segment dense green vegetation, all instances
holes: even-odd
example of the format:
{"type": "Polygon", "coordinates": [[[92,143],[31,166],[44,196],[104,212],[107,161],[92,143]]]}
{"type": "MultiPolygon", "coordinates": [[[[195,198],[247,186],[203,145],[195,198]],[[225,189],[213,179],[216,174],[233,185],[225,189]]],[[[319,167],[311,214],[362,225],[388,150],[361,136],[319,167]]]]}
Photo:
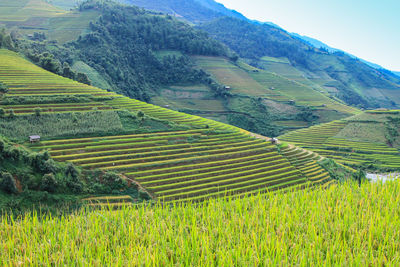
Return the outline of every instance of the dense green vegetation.
{"type": "Polygon", "coordinates": [[[77,40],[68,44],[64,47],[42,43],[23,42],[28,57],[41,66],[48,70],[85,83],[89,82],[88,78],[71,70],[70,66],[76,61],[82,61],[95,70],[110,84],[113,89],[126,95],[139,99],[149,101],[154,89],[163,85],[182,83],[211,83],[204,72],[194,69],[191,60],[185,55],[192,54],[222,56],[230,54],[223,45],[207,36],[207,34],[171,17],[149,13],[135,7],[128,7],[109,2],[88,1],[81,4],[79,8],[80,12],[95,10],[102,13],[100,18],[90,24],[90,33],[82,36],[77,40]],[[180,56],[157,57],[156,51],[175,50],[183,52],[180,56]]]}
{"type": "Polygon", "coordinates": [[[0,138],[0,210],[10,210],[14,213],[22,212],[27,209],[38,208],[45,210],[55,211],[59,208],[68,206],[72,207],[81,205],[80,199],[84,196],[95,194],[129,194],[140,199],[138,189],[136,185],[132,185],[128,188],[128,183],[120,175],[111,172],[91,171],[84,171],[70,163],[64,164],[55,162],[47,151],[38,152],[34,152],[22,146],[11,142],[4,138],[0,138]]]}
{"type": "Polygon", "coordinates": [[[240,199],[222,200],[209,200],[200,205],[187,204],[174,206],[137,207],[127,208],[117,211],[81,211],[69,216],[48,217],[40,218],[38,214],[26,214],[23,218],[11,220],[6,215],[0,218],[1,246],[0,262],[8,264],[79,265],[116,265],[127,262],[133,265],[174,265],[178,264],[199,266],[216,265],[226,266],[279,265],[342,265],[351,266],[380,265],[395,266],[399,264],[398,240],[400,239],[398,228],[400,221],[398,210],[400,203],[400,182],[394,181],[385,183],[363,183],[360,188],[357,183],[348,183],[329,188],[270,194],[240,199]]]}

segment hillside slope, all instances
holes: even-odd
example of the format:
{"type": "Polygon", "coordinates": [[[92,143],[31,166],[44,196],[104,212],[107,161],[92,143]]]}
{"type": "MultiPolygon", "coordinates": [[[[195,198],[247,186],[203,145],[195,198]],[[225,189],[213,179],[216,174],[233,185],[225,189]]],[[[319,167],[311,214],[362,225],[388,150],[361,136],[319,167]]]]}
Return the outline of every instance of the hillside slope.
{"type": "MultiPolygon", "coordinates": [[[[236,12],[230,10],[212,1],[191,1],[165,0],[163,1],[138,1],[133,3],[143,7],[158,7],[160,11],[177,10],[186,14],[187,20],[198,23],[205,22],[200,27],[217,39],[222,41],[252,65],[275,73],[288,79],[300,82],[304,85],[338,98],[351,105],[359,105],[365,108],[376,107],[395,107],[400,103],[399,90],[400,78],[383,70],[376,70],[357,60],[341,53],[328,54],[301,41],[279,28],[266,24],[252,23],[236,12]],[[248,34],[243,40],[244,32],[248,34]],[[287,60],[284,64],[280,60],[287,60]]],[[[84,63],[90,67],[86,69],[96,81],[98,85],[111,90],[127,91],[124,87],[136,88],[147,87],[143,83],[143,77],[130,77],[105,63],[112,59],[91,61],[101,55],[107,55],[107,50],[113,50],[117,47],[109,44],[120,39],[113,34],[113,27],[109,28],[111,22],[103,12],[110,12],[111,6],[117,6],[109,2],[90,1],[82,6],[78,10],[66,11],[56,8],[41,0],[18,0],[12,3],[3,3],[0,7],[0,23],[10,30],[16,30],[34,40],[43,41],[46,37],[50,44],[56,41],[61,44],[74,40],[82,34],[91,33],[73,49],[85,47],[90,43],[96,46],[74,55],[75,59],[71,58],[72,51],[53,52],[69,57],[61,60],[82,65],[78,58],[87,57],[84,63]],[[101,16],[102,23],[97,23],[95,28],[89,26],[101,16]],[[99,75],[108,77],[107,81],[99,81],[99,75]]],[[[129,43],[139,46],[129,50],[130,54],[134,54],[134,49],[144,54],[152,50],[171,49],[173,43],[166,44],[165,35],[153,33],[138,36],[145,40],[147,46],[141,47],[135,38],[129,38],[129,43]]],[[[160,70],[154,63],[154,58],[147,57],[146,64],[142,62],[129,72],[146,72],[144,79],[149,80],[146,76],[159,77],[160,72],[152,76],[148,69],[144,71],[142,66],[147,67],[147,62],[152,62],[149,70],[160,70]]],[[[117,20],[112,23],[122,24],[121,16],[134,19],[127,22],[129,28],[135,27],[139,31],[149,32],[149,27],[137,27],[131,23],[140,12],[136,11],[131,14],[120,14],[113,17],[117,20]]],[[[194,46],[192,39],[197,39],[201,34],[197,32],[188,39],[179,40],[178,51],[186,53],[194,46]]],[[[155,85],[153,81],[142,93],[128,95],[149,101],[155,85]]],[[[124,68],[130,68],[129,63],[113,58],[113,62],[123,63],[124,68]]],[[[40,54],[43,50],[53,51],[52,46],[39,50],[40,54]]],[[[174,75],[168,75],[167,79],[174,80],[174,75]]],[[[54,3],[64,5],[62,0],[54,3]]],[[[206,54],[201,50],[195,54],[206,54]]],[[[155,23],[147,20],[146,25],[155,23]]],[[[129,8],[119,8],[127,12],[129,8]]],[[[162,24],[170,24],[165,19],[162,24]]],[[[203,40],[195,40],[195,45],[203,40]]],[[[126,30],[123,34],[130,36],[126,30]]],[[[161,67],[163,73],[168,72],[161,67]]],[[[122,51],[129,51],[122,47],[122,51]]],[[[191,65],[188,61],[184,65],[191,65]]],[[[176,61],[171,65],[177,65],[176,61]]]]}
{"type": "Polygon", "coordinates": [[[227,45],[253,66],[259,67],[291,79],[294,71],[298,74],[295,80],[301,80],[306,85],[328,93],[334,97],[338,97],[350,105],[357,105],[367,108],[386,107],[393,108],[400,104],[399,96],[400,80],[396,75],[373,64],[356,58],[339,50],[328,49],[319,41],[288,33],[284,30],[268,23],[262,23],[250,21],[239,13],[228,9],[212,0],[197,0],[198,3],[191,3],[187,2],[182,11],[179,7],[178,1],[165,1],[161,4],[156,1],[131,1],[129,3],[163,12],[167,10],[178,10],[175,15],[182,17],[191,22],[199,25],[199,27],[227,45]],[[209,17],[204,16],[199,20],[189,14],[205,13],[205,7],[208,11],[209,17]],[[287,65],[275,63],[284,57],[288,60],[287,65]],[[318,44],[323,45],[321,50],[318,44]],[[265,58],[273,59],[266,61],[265,58]]]}
{"type": "Polygon", "coordinates": [[[283,30],[265,24],[259,25],[233,18],[222,18],[200,26],[200,28],[208,32],[215,38],[226,44],[243,58],[248,59],[252,64],[285,76],[288,68],[281,69],[271,68],[263,63],[263,57],[285,58],[289,60],[289,67],[295,67],[308,82],[317,86],[349,104],[366,107],[393,107],[400,104],[400,79],[389,72],[374,69],[366,64],[343,53],[338,52],[331,54],[313,47],[291,36],[283,30]]]}
{"type": "Polygon", "coordinates": [[[123,174],[126,181],[141,185],[156,198],[166,201],[200,200],[210,197],[255,193],[260,191],[297,187],[313,186],[331,181],[330,174],[317,164],[318,155],[295,149],[287,154],[279,152],[277,146],[260,137],[235,127],[203,118],[158,107],[89,86],[80,84],[45,71],[24,60],[15,53],[7,50],[0,50],[0,81],[8,87],[8,92],[1,96],[1,109],[5,110],[6,115],[0,118],[0,124],[9,126],[0,128],[0,134],[10,138],[37,151],[47,150],[55,160],[74,163],[86,170],[114,171],[123,174]],[[28,145],[25,141],[28,135],[36,134],[41,131],[41,143],[28,145]],[[96,119],[87,121],[88,125],[82,125],[80,120],[86,116],[97,116],[110,123],[100,125],[96,119]],[[301,161],[307,164],[307,169],[293,164],[301,161]],[[53,117],[60,122],[54,125],[53,117]]]}
{"type": "Polygon", "coordinates": [[[234,54],[222,44],[208,37],[206,33],[195,29],[186,24],[167,16],[149,13],[134,7],[126,7],[108,2],[102,3],[91,1],[81,5],[79,9],[81,13],[96,12],[101,17],[91,23],[90,32],[81,36],[75,41],[63,46],[57,45],[49,41],[17,41],[15,46],[25,48],[22,51],[37,64],[69,78],[70,69],[87,74],[93,85],[162,106],[227,123],[267,136],[276,136],[289,130],[308,126],[320,122],[325,122],[356,114],[358,110],[346,106],[336,99],[330,98],[319,89],[303,83],[299,76],[289,78],[249,66],[241,60],[237,60],[234,54]],[[230,86],[233,90],[227,90],[225,86],[230,86]]]}

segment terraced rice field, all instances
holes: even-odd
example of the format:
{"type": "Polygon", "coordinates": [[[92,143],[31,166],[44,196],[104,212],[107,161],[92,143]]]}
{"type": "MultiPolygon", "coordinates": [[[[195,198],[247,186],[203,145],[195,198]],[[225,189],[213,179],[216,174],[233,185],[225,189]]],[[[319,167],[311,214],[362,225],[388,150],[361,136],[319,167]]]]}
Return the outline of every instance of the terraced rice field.
{"type": "Polygon", "coordinates": [[[41,113],[53,113],[74,112],[91,111],[96,109],[99,110],[109,110],[113,108],[102,103],[98,102],[91,102],[87,103],[78,103],[56,104],[38,104],[16,105],[0,105],[0,108],[3,108],[8,115],[12,109],[16,115],[22,115],[35,113],[36,110],[39,109],[41,113]]]}
{"type": "MultiPolygon", "coordinates": [[[[29,114],[40,108],[42,112],[68,112],[98,109],[123,109],[135,112],[141,111],[147,116],[187,126],[187,130],[138,134],[43,141],[38,145],[31,145],[34,150],[48,150],[55,160],[71,162],[88,169],[99,169],[105,171],[113,171],[124,174],[126,179],[138,182],[156,198],[166,202],[173,202],[185,200],[201,201],[207,198],[229,195],[247,195],[262,191],[292,188],[302,188],[319,184],[319,180],[305,174],[288,158],[278,152],[277,147],[269,142],[268,138],[258,136],[236,127],[200,117],[182,113],[118,95],[94,87],[81,84],[52,74],[37,67],[9,51],[0,50],[0,57],[5,59],[0,62],[0,81],[9,86],[10,91],[5,95],[35,99],[38,95],[47,97],[65,95],[69,96],[80,95],[89,96],[89,98],[107,96],[108,100],[102,102],[34,104],[2,106],[8,111],[12,108],[17,115],[29,114]]],[[[102,205],[109,201],[116,206],[125,204],[125,200],[113,198],[94,201],[88,200],[93,205],[102,205]]],[[[308,155],[298,155],[304,160],[308,155]]]]}
{"type": "MultiPolygon", "coordinates": [[[[186,200],[200,201],[210,197],[221,197],[227,195],[235,195],[256,193],[260,190],[275,190],[295,186],[305,187],[321,183],[321,179],[313,178],[314,173],[310,176],[306,175],[285,157],[278,153],[276,146],[264,140],[255,138],[245,133],[230,131],[222,132],[206,129],[195,129],[186,131],[131,135],[59,140],[42,142],[36,149],[47,149],[55,160],[68,161],[86,168],[120,172],[128,178],[138,182],[156,198],[166,202],[186,200]]],[[[308,161],[309,153],[300,159],[308,161]]],[[[316,165],[315,168],[322,169],[316,165]]]]}
{"type": "Polygon", "coordinates": [[[289,101],[294,100],[296,104],[314,107],[325,110],[334,110],[344,114],[358,114],[359,110],[345,105],[333,100],[318,90],[314,89],[295,80],[289,79],[271,72],[260,70],[254,71],[255,69],[241,62],[236,65],[224,58],[212,57],[200,57],[195,57],[196,63],[203,69],[209,73],[222,84],[230,86],[232,94],[262,97],[276,101],[289,101]]]}
{"type": "Polygon", "coordinates": [[[351,122],[347,121],[335,121],[333,122],[311,127],[306,129],[297,130],[280,136],[280,140],[289,142],[298,146],[309,149],[321,155],[335,160],[340,163],[356,168],[361,165],[370,165],[384,169],[395,170],[400,168],[400,154],[398,149],[391,147],[384,143],[370,142],[355,141],[343,138],[335,137],[351,122]]]}
{"type": "Polygon", "coordinates": [[[150,116],[155,118],[172,121],[179,124],[183,124],[195,127],[205,128],[204,127],[220,130],[230,130],[248,133],[248,132],[242,129],[229,125],[197,116],[187,114],[164,108],[161,108],[158,106],[146,103],[126,97],[119,97],[105,103],[108,105],[118,109],[125,109],[131,111],[141,111],[150,116]]]}
{"type": "Polygon", "coordinates": [[[317,162],[323,158],[320,155],[307,150],[302,149],[297,147],[287,146],[281,149],[282,154],[295,166],[297,167],[304,176],[308,177],[311,182],[315,185],[320,185],[329,186],[336,183],[336,181],[331,179],[330,175],[327,171],[320,167],[317,162]]]}
{"type": "Polygon", "coordinates": [[[64,95],[82,95],[105,96],[115,96],[115,94],[92,86],[85,85],[69,79],[61,77],[38,67],[26,60],[18,56],[13,52],[7,50],[1,49],[0,52],[1,59],[0,64],[0,81],[7,85],[9,88],[7,95],[14,96],[41,96],[64,95]]]}

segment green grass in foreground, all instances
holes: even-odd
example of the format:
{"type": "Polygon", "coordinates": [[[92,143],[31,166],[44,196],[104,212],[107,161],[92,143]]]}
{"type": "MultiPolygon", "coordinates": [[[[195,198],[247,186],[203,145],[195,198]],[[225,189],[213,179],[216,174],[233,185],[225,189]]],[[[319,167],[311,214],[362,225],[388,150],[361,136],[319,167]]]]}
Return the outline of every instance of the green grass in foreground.
{"type": "Polygon", "coordinates": [[[118,211],[81,211],[72,215],[40,218],[34,214],[28,214],[24,217],[12,220],[4,216],[0,220],[0,266],[23,265],[113,266],[139,266],[143,265],[162,266],[178,265],[187,266],[282,266],[295,265],[314,266],[331,265],[354,266],[397,266],[400,262],[400,214],[398,210],[400,203],[400,181],[382,183],[364,183],[360,189],[356,183],[344,184],[332,187],[326,190],[320,189],[273,194],[234,200],[209,200],[201,205],[138,207],[124,208],[118,211]]]}

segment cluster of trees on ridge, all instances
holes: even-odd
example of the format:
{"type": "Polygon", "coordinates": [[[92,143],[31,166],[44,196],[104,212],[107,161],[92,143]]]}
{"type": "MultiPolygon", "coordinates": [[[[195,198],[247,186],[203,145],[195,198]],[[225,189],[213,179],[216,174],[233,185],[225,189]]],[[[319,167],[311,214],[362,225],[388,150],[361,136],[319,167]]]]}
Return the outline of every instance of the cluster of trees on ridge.
{"type": "Polygon", "coordinates": [[[72,49],[77,52],[82,60],[95,69],[121,92],[129,96],[146,101],[150,100],[149,93],[161,85],[167,85],[181,83],[205,83],[208,77],[202,70],[197,70],[187,55],[227,56],[229,52],[225,46],[211,38],[207,34],[169,16],[148,13],[139,8],[123,6],[107,2],[88,1],[80,5],[80,10],[96,9],[101,11],[101,17],[95,22],[90,24],[91,32],[68,45],[72,49]],[[181,55],[175,55],[157,56],[157,51],[172,50],[181,52],[181,55]]]}

